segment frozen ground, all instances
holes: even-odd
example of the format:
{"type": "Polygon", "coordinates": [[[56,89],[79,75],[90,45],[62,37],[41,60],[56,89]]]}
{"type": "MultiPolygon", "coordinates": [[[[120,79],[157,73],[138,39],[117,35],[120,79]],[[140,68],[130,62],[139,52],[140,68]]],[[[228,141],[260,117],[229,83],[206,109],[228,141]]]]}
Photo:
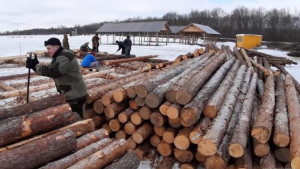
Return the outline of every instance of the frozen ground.
{"type": "MultiPolygon", "coordinates": [[[[21,54],[23,55],[30,51],[41,50],[45,50],[44,41],[52,37],[58,37],[61,41],[64,35],[38,35],[36,36],[0,36],[0,57],[11,56],[17,56],[21,54]]],[[[142,46],[136,45],[132,47],[132,51],[131,53],[137,56],[154,55],[158,55],[160,59],[164,59],[173,60],[179,55],[194,51],[194,49],[202,47],[197,45],[184,45],[176,43],[168,43],[168,45],[164,45],[166,44],[161,42],[159,46],[147,46],[144,41],[142,46]]],[[[287,56],[287,52],[275,50],[267,49],[259,49],[258,51],[273,55],[274,56],[286,57],[295,60],[299,65],[292,65],[286,67],[289,72],[300,82],[300,72],[299,74],[300,66],[300,58],[296,58],[287,56]]],[[[91,39],[93,35],[85,35],[81,36],[69,36],[69,42],[71,49],[78,49],[82,44],[86,42],[90,42],[90,48],[91,46],[91,39]]],[[[117,49],[117,45],[112,45],[113,40],[113,36],[106,38],[108,37],[102,35],[101,42],[105,44],[100,45],[100,51],[102,52],[115,53],[117,49]]],[[[8,68],[1,72],[0,76],[4,76],[12,74],[17,74],[26,73],[29,71],[24,68],[20,68],[14,69],[8,68]]],[[[217,44],[220,48],[221,44],[228,45],[232,48],[234,47],[235,43],[231,42],[218,42],[217,44]]],[[[116,36],[116,40],[123,40],[116,36]]],[[[134,42],[138,42],[138,38],[136,38],[134,42]]],[[[170,39],[170,42],[173,42],[173,39],[170,39]]]]}

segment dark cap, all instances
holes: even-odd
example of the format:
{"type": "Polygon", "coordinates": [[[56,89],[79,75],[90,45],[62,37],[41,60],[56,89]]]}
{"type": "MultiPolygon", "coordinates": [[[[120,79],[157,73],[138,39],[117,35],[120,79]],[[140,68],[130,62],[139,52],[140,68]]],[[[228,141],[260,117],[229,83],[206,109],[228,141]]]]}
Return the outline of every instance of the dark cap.
{"type": "Polygon", "coordinates": [[[51,38],[46,41],[44,43],[45,46],[50,45],[56,45],[61,46],[61,43],[59,39],[55,38],[51,38]]]}

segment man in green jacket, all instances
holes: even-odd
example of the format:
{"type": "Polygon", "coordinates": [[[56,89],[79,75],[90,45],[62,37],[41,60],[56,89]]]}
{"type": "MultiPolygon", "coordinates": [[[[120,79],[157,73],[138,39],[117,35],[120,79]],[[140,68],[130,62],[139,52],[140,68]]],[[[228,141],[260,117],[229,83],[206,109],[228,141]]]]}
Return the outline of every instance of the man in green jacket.
{"type": "Polygon", "coordinates": [[[40,75],[49,77],[54,79],[58,92],[64,94],[66,101],[71,107],[73,112],[77,112],[82,118],[85,105],[84,107],[87,95],[87,91],[85,83],[82,76],[78,62],[75,57],[74,52],[62,48],[61,43],[58,38],[51,38],[45,42],[45,46],[50,56],[53,58],[50,64],[46,66],[38,63],[39,62],[35,54],[35,59],[27,58],[26,67],[32,69],[40,75]]]}

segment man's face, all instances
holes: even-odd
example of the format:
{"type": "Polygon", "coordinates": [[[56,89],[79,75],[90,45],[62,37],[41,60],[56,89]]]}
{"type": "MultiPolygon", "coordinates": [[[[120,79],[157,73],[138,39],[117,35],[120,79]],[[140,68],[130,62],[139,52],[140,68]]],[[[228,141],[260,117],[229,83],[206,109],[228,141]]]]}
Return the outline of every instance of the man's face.
{"type": "Polygon", "coordinates": [[[59,46],[55,45],[47,45],[46,47],[49,55],[50,55],[52,58],[54,54],[59,48],[59,46]]]}

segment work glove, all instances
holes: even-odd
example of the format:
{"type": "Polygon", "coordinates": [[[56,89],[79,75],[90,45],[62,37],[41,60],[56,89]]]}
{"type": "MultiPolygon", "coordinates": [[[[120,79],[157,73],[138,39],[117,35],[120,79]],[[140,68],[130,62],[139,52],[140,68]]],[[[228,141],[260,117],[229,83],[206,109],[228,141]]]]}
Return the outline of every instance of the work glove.
{"type": "Polygon", "coordinates": [[[37,58],[37,56],[38,55],[34,54],[34,59],[32,59],[29,57],[27,57],[26,63],[26,67],[34,70],[35,72],[36,68],[35,69],[36,66],[39,62],[37,58]]]}

